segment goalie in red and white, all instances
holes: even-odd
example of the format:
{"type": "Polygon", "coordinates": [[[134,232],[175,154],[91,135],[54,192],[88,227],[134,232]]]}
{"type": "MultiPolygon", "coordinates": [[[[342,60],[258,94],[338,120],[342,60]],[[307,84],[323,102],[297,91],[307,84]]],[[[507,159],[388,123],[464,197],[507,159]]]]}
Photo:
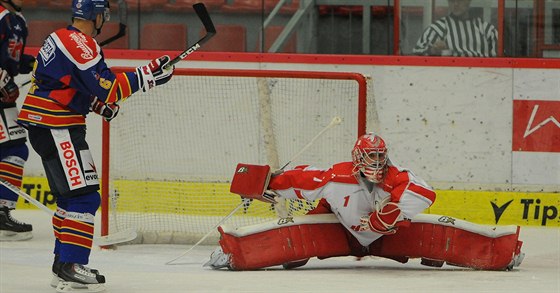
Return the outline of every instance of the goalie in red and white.
{"type": "Polygon", "coordinates": [[[317,207],[304,216],[275,220],[267,223],[233,229],[222,225],[218,229],[221,234],[220,245],[212,254],[206,265],[216,269],[226,267],[233,270],[250,270],[279,265],[289,269],[305,265],[311,257],[325,258],[339,256],[352,256],[361,257],[369,255],[385,257],[404,263],[410,258],[421,258],[424,265],[441,266],[445,263],[477,269],[494,270],[507,270],[519,265],[523,257],[518,226],[489,227],[447,217],[434,215],[418,215],[435,202],[436,194],[428,184],[409,170],[396,165],[388,158],[386,144],[382,138],[372,132],[359,137],[352,151],[352,161],[339,163],[324,171],[308,166],[300,166],[270,177],[268,166],[261,166],[240,164],[232,182],[231,190],[245,198],[253,198],[272,203],[278,197],[292,199],[319,200],[317,207]]]}

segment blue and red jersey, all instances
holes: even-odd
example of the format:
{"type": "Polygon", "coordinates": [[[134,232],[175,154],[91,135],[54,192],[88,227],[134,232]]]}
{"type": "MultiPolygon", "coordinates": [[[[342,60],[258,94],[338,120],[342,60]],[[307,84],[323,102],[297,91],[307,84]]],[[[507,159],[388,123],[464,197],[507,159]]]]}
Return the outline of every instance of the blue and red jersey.
{"type": "Polygon", "coordinates": [[[12,78],[20,73],[20,63],[26,43],[28,32],[26,21],[22,14],[18,12],[11,12],[2,6],[0,6],[0,67],[7,71],[12,78]]]}
{"type": "Polygon", "coordinates": [[[32,85],[22,106],[17,123],[47,128],[67,128],[85,125],[85,118],[90,110],[90,105],[94,97],[108,104],[115,103],[123,100],[139,90],[139,85],[136,73],[132,72],[114,74],[105,62],[103,53],[96,40],[69,25],[67,28],[60,29],[50,34],[39,51],[32,85]]]}

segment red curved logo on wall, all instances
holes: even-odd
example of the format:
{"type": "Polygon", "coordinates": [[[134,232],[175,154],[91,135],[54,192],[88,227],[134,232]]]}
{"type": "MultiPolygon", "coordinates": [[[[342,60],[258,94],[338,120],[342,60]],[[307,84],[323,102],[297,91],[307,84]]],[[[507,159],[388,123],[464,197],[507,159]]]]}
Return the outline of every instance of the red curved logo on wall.
{"type": "Polygon", "coordinates": [[[514,100],[513,107],[513,128],[512,151],[538,152],[560,152],[560,101],[514,100]]]}

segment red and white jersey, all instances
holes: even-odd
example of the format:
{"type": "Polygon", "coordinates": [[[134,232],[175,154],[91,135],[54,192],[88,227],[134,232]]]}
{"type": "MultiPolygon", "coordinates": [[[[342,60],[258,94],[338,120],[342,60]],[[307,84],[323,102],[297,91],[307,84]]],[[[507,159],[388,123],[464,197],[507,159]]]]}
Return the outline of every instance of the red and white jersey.
{"type": "Polygon", "coordinates": [[[283,198],[298,198],[313,201],[321,198],[326,201],[331,212],[335,214],[339,220],[357,239],[363,246],[367,246],[383,235],[361,227],[361,218],[366,217],[388,201],[397,203],[402,212],[402,219],[410,219],[420,213],[433,204],[436,196],[431,187],[423,180],[415,175],[409,170],[393,165],[389,159],[387,173],[382,183],[372,184],[354,174],[352,162],[345,162],[337,164],[326,170],[317,169],[309,166],[298,166],[293,170],[289,170],[272,178],[268,188],[274,190],[283,198]]]}

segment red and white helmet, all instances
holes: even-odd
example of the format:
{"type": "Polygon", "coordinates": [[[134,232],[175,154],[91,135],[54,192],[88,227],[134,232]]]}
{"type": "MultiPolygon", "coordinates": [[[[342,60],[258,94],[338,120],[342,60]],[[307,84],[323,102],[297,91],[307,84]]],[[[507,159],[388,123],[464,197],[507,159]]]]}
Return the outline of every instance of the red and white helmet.
{"type": "Polygon", "coordinates": [[[387,162],[388,158],[386,145],[383,139],[379,136],[373,133],[368,133],[359,137],[354,146],[352,152],[352,156],[354,168],[353,171],[356,173],[361,172],[365,178],[371,182],[376,183],[382,182],[387,169],[387,162]]]}

